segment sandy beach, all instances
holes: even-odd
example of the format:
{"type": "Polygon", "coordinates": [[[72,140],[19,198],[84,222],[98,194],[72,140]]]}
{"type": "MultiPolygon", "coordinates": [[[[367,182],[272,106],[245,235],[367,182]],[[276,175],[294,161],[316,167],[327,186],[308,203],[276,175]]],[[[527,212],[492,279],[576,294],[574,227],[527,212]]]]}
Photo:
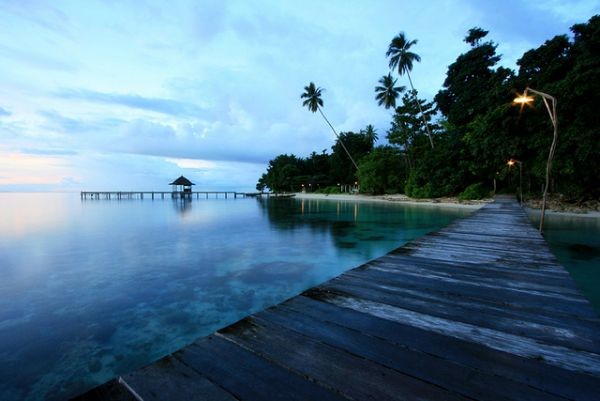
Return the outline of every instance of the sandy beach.
{"type": "MultiPolygon", "coordinates": [[[[493,199],[461,201],[456,198],[422,199],[414,199],[402,194],[379,195],[375,196],[360,194],[333,194],[303,193],[295,193],[296,198],[301,199],[314,199],[350,201],[359,202],[390,202],[421,206],[468,209],[476,210],[489,203],[493,202],[493,199]]],[[[579,212],[567,211],[558,211],[550,209],[546,209],[546,215],[552,215],[587,218],[600,219],[600,212],[593,210],[579,212]]],[[[524,206],[525,211],[531,216],[539,215],[540,209],[524,206]]]]}
{"type": "Polygon", "coordinates": [[[425,199],[412,199],[403,194],[381,195],[376,196],[360,194],[327,194],[305,193],[295,193],[297,199],[313,199],[349,201],[360,202],[391,202],[412,205],[435,207],[471,209],[475,210],[480,208],[486,204],[492,202],[492,199],[477,201],[466,201],[462,202],[455,198],[425,199]]]}
{"type": "MultiPolygon", "coordinates": [[[[550,209],[545,209],[546,216],[551,215],[563,216],[568,217],[574,217],[590,219],[600,219],[600,212],[596,211],[573,212],[569,211],[557,211],[550,209]]],[[[533,216],[537,216],[541,213],[540,209],[533,208],[525,206],[524,208],[528,215],[533,216]]]]}

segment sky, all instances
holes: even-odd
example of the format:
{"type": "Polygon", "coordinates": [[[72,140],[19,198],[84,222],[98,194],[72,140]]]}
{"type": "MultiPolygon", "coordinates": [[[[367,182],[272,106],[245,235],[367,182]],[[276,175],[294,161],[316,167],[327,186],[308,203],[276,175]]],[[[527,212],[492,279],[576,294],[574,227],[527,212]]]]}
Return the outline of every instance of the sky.
{"type": "MultiPolygon", "coordinates": [[[[383,144],[391,113],[377,105],[373,92],[379,78],[389,72],[385,53],[392,38],[400,32],[419,42],[412,48],[422,59],[413,66],[412,77],[420,96],[432,100],[444,81],[448,66],[470,47],[463,40],[468,30],[477,26],[490,31],[488,38],[497,43],[502,65],[515,69],[519,56],[558,34],[569,34],[569,27],[600,13],[598,0],[401,0],[204,1],[148,1],[88,0],[84,1],[0,0],[0,191],[170,190],[168,183],[183,174],[197,184],[194,190],[222,190],[251,191],[273,157],[285,153],[305,157],[313,151],[329,151],[336,138],[321,117],[302,107],[300,96],[309,81],[323,88],[324,112],[338,131],[359,131],[369,124],[374,125],[383,144]]],[[[398,85],[408,85],[407,77],[398,77],[398,85]]]]}

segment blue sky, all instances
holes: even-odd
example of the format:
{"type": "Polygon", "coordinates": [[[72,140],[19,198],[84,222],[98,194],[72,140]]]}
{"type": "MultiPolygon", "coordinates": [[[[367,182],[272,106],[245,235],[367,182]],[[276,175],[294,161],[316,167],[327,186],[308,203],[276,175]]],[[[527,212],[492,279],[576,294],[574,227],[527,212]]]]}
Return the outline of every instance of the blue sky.
{"type": "Polygon", "coordinates": [[[359,130],[372,123],[383,139],[389,122],[389,112],[376,105],[373,89],[380,77],[388,72],[385,52],[392,37],[401,31],[419,43],[413,48],[423,59],[414,66],[412,77],[420,95],[432,99],[442,85],[448,66],[469,46],[462,41],[468,29],[478,26],[490,31],[488,38],[498,43],[503,65],[513,68],[522,53],[600,12],[598,0],[548,0],[541,2],[523,0],[355,1],[348,0],[312,1],[74,1],[0,0],[0,191],[29,190],[167,190],[170,180],[182,174],[198,184],[196,189],[251,190],[270,159],[283,152],[305,157],[312,151],[329,150],[335,139],[321,117],[302,108],[299,96],[311,80],[324,89],[325,112],[338,131],[359,130]]]}

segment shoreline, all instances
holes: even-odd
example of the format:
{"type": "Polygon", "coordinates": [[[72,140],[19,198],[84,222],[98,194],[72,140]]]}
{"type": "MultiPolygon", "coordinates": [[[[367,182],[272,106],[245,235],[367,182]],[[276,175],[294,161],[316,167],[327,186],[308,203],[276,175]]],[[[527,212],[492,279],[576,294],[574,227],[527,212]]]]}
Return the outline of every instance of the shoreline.
{"type": "MultiPolygon", "coordinates": [[[[587,219],[600,219],[600,212],[596,211],[575,212],[569,211],[558,211],[550,209],[546,209],[545,214],[546,216],[569,217],[575,217],[587,219]]],[[[529,206],[523,206],[523,208],[529,216],[538,217],[541,213],[541,209],[533,208],[529,206]]]]}
{"type": "Polygon", "coordinates": [[[329,194],[307,193],[295,193],[295,199],[320,200],[363,202],[390,203],[394,203],[415,206],[438,207],[476,210],[491,202],[491,199],[483,201],[472,201],[460,202],[452,198],[443,198],[434,200],[430,199],[416,200],[401,194],[389,195],[382,195],[346,194],[329,194]]]}
{"type": "MultiPolygon", "coordinates": [[[[298,199],[362,202],[393,203],[418,206],[451,208],[476,210],[493,201],[492,199],[460,201],[456,198],[422,199],[414,199],[402,194],[382,195],[346,194],[329,194],[307,193],[296,192],[294,197],[298,199]]],[[[569,217],[576,217],[588,219],[600,219],[600,212],[592,210],[583,212],[561,211],[546,209],[546,216],[569,217]]],[[[541,213],[540,209],[532,207],[524,204],[523,208],[529,216],[536,217],[541,213]]]]}

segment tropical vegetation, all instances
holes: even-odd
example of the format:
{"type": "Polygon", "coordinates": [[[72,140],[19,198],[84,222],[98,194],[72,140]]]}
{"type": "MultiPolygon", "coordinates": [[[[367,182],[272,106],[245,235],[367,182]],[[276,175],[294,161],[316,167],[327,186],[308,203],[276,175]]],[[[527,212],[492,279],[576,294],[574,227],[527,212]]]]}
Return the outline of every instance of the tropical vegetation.
{"type": "Polygon", "coordinates": [[[532,197],[539,197],[544,189],[546,164],[552,137],[552,125],[541,98],[537,97],[531,106],[517,107],[511,101],[527,87],[551,94],[557,98],[558,140],[549,187],[550,193],[559,194],[566,200],[578,201],[600,197],[600,113],[596,110],[600,100],[600,16],[594,16],[588,21],[571,27],[571,35],[559,35],[524,53],[518,61],[516,71],[500,65],[501,57],[497,52],[497,44],[487,39],[487,31],[478,27],[469,30],[464,40],[470,47],[449,66],[444,84],[433,99],[420,98],[410,75],[414,64],[422,59],[413,51],[418,41],[408,40],[403,32],[393,38],[386,52],[390,71],[379,79],[375,89],[374,101],[391,112],[389,126],[380,142],[375,128],[371,124],[355,132],[337,133],[323,113],[322,89],[311,82],[300,97],[311,112],[319,111],[337,137],[330,151],[314,152],[306,158],[289,155],[280,155],[273,159],[257,184],[258,190],[289,191],[340,191],[357,181],[362,192],[374,193],[401,192],[413,197],[459,196],[464,199],[485,196],[494,191],[515,191],[519,183],[519,170],[506,164],[510,158],[521,162],[524,192],[532,197]],[[410,91],[397,84],[404,75],[409,79],[410,91]]]}

